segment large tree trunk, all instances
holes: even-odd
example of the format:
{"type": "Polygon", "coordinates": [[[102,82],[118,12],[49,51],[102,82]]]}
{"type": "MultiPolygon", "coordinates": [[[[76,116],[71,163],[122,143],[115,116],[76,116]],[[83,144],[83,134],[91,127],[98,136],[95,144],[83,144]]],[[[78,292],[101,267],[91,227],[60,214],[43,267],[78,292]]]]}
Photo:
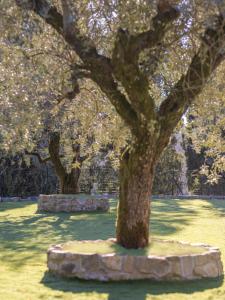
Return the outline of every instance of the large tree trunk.
{"type": "Polygon", "coordinates": [[[135,147],[131,150],[127,150],[123,156],[120,168],[120,196],[118,208],[117,227],[117,242],[127,248],[138,248],[148,246],[149,238],[149,228],[150,206],[150,200],[155,164],[156,163],[154,147],[150,144],[142,143],[135,143],[135,147]]]}
{"type": "Polygon", "coordinates": [[[80,168],[73,168],[71,172],[66,174],[64,177],[60,178],[60,192],[63,194],[75,194],[80,192],[79,182],[80,172],[81,172],[80,168]]]}

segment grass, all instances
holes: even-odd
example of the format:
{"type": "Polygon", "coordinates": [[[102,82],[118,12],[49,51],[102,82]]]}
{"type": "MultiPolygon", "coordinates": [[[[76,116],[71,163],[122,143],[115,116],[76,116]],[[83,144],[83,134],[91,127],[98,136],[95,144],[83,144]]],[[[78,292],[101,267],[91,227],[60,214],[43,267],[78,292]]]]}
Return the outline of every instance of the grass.
{"type": "Polygon", "coordinates": [[[197,254],[202,253],[207,250],[202,247],[195,247],[188,245],[183,245],[179,243],[175,242],[166,242],[162,240],[158,239],[152,239],[149,246],[142,249],[127,249],[111,241],[102,240],[97,242],[88,241],[84,243],[75,241],[66,243],[63,246],[63,250],[70,252],[81,253],[89,253],[106,254],[115,253],[119,255],[132,255],[136,256],[145,255],[155,255],[159,256],[172,255],[180,255],[197,254]]]}
{"type": "MultiPolygon", "coordinates": [[[[54,299],[73,300],[151,300],[225,300],[225,283],[223,278],[188,282],[160,283],[145,281],[104,283],[92,281],[68,280],[55,277],[47,272],[46,265],[46,250],[50,244],[62,243],[70,240],[97,239],[106,239],[114,236],[115,212],[116,202],[111,200],[112,208],[110,213],[68,214],[64,213],[58,214],[35,214],[36,204],[26,202],[16,203],[0,203],[0,300],[50,300],[54,299]]],[[[151,232],[154,237],[193,242],[202,242],[217,246],[221,249],[223,262],[225,266],[225,201],[217,200],[208,201],[204,200],[154,200],[152,207],[151,232]]]]}

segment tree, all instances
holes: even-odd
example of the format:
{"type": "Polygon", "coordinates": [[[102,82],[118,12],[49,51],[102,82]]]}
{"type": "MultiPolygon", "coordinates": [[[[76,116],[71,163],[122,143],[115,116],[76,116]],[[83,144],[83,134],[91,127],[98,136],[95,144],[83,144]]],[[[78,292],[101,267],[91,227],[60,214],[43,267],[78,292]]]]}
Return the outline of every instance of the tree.
{"type": "MultiPolygon", "coordinates": [[[[113,112],[110,114],[111,108],[105,100],[99,97],[97,101],[86,92],[81,94],[75,101],[67,101],[55,111],[55,105],[47,99],[45,103],[41,105],[36,106],[35,111],[31,111],[32,103],[23,103],[22,109],[17,108],[16,105],[12,105],[13,109],[11,112],[10,105],[3,106],[2,113],[5,118],[0,118],[4,136],[0,147],[14,153],[23,153],[30,156],[36,156],[41,164],[50,162],[53,166],[60,183],[60,192],[64,194],[72,194],[80,192],[79,183],[80,176],[83,163],[88,160],[86,164],[90,164],[93,158],[99,151],[110,143],[115,148],[119,147],[117,152],[123,143],[123,139],[117,142],[114,138],[114,144],[111,138],[115,126],[114,121],[122,133],[125,129],[119,125],[120,121],[113,112]],[[88,97],[84,105],[81,98],[88,97]],[[37,123],[33,122],[34,117],[37,123]]],[[[13,99],[11,103],[16,104],[18,100],[13,99]]]]}
{"type": "Polygon", "coordinates": [[[80,192],[79,181],[80,176],[81,172],[82,163],[87,159],[87,155],[82,157],[80,153],[81,151],[81,145],[78,143],[73,143],[72,146],[73,157],[71,167],[69,171],[67,171],[61,160],[60,149],[60,132],[51,132],[50,135],[48,146],[49,157],[43,159],[38,152],[30,152],[25,150],[25,154],[32,155],[37,157],[40,163],[46,163],[47,161],[51,161],[54,167],[56,173],[59,179],[60,185],[60,193],[65,194],[75,194],[80,192]]]}
{"type": "MultiPolygon", "coordinates": [[[[37,20],[31,21],[26,19],[25,24],[21,29],[22,34],[17,35],[9,25],[3,34],[2,43],[3,58],[0,63],[2,72],[1,77],[2,86],[0,101],[1,108],[0,113],[1,135],[2,135],[1,148],[12,153],[22,152],[28,155],[35,155],[41,163],[51,162],[59,179],[61,193],[76,193],[80,192],[79,179],[83,163],[87,160],[91,161],[94,155],[102,148],[112,142],[112,137],[117,133],[112,146],[118,150],[124,142],[122,136],[125,129],[117,115],[114,113],[114,109],[107,100],[92,83],[86,79],[85,84],[77,85],[77,77],[83,79],[79,71],[75,73],[71,66],[77,65],[76,59],[62,41],[59,53],[50,42],[44,50],[39,48],[39,42],[33,37],[39,26],[37,20]]],[[[48,35],[44,41],[48,42],[48,35]]]]}
{"type": "MultiPolygon", "coordinates": [[[[66,0],[61,1],[61,6],[58,1],[54,1],[55,5],[45,0],[16,0],[17,5],[25,9],[32,10],[35,14],[40,16],[47,26],[51,26],[66,43],[79,57],[82,63],[81,67],[108,98],[131,131],[131,143],[122,155],[120,169],[120,197],[117,221],[117,242],[127,248],[145,247],[149,241],[149,226],[150,204],[149,197],[151,192],[155,166],[160,155],[169,142],[170,136],[184,113],[202,91],[211,75],[224,59],[224,40],[225,34],[224,15],[218,12],[213,5],[206,10],[204,6],[205,1],[195,3],[191,1],[183,2],[176,8],[171,5],[169,1],[159,1],[157,8],[152,8],[148,1],[117,1],[108,1],[104,6],[104,1],[81,1],[77,2],[66,0]],[[169,92],[162,95],[161,102],[157,102],[152,94],[157,87],[155,74],[155,70],[161,65],[166,65],[167,70],[174,53],[178,53],[175,65],[164,75],[163,84],[165,84],[165,78],[170,74],[170,81],[169,92]],[[155,68],[148,68],[147,60],[151,64],[155,68]],[[98,49],[94,43],[98,42],[98,49]],[[209,24],[212,16],[213,22],[209,24]],[[202,37],[198,38],[203,31],[202,37]],[[179,63],[182,58],[183,64],[179,63]]],[[[163,83],[160,77],[157,84],[163,83]]]]}

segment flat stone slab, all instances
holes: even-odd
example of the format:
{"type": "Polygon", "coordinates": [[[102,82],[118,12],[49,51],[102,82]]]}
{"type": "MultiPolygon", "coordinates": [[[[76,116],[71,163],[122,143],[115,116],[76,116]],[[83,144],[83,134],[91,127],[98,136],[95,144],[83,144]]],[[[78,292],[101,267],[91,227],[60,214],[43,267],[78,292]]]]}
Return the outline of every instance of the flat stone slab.
{"type": "Polygon", "coordinates": [[[72,195],[64,194],[53,194],[51,195],[40,195],[38,201],[38,208],[37,212],[54,212],[52,213],[61,212],[80,212],[84,211],[88,212],[93,211],[101,211],[105,212],[109,210],[109,200],[105,198],[97,198],[90,195],[82,195],[76,194],[72,195]]]}
{"type": "MultiPolygon", "coordinates": [[[[159,240],[165,243],[169,243],[170,247],[177,243],[181,246],[188,246],[193,247],[193,253],[182,255],[133,255],[127,254],[127,248],[125,254],[116,252],[100,254],[93,251],[93,253],[87,253],[87,248],[84,243],[93,243],[93,249],[96,248],[96,243],[100,244],[107,241],[99,240],[94,241],[74,241],[81,250],[83,246],[84,251],[68,250],[71,249],[70,244],[61,244],[50,247],[47,254],[47,263],[49,271],[61,276],[71,278],[78,278],[88,280],[113,281],[126,280],[150,279],[159,281],[164,280],[174,281],[172,280],[190,280],[206,278],[214,278],[223,275],[223,268],[221,260],[221,254],[218,248],[203,244],[192,244],[181,242],[159,240]],[[198,251],[200,247],[203,251],[198,251]]],[[[110,243],[117,245],[115,239],[108,239],[110,243]]]]}

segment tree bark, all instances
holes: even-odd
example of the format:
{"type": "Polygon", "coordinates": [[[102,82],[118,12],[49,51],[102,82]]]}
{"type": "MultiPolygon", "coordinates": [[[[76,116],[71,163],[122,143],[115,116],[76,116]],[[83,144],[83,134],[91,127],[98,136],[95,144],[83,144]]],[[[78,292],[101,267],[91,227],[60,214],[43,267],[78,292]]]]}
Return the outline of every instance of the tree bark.
{"type": "Polygon", "coordinates": [[[148,245],[149,239],[149,228],[150,206],[150,200],[154,173],[154,169],[156,162],[155,157],[154,144],[148,142],[148,144],[139,141],[134,148],[125,152],[122,158],[120,170],[120,196],[118,208],[117,225],[117,242],[127,248],[140,248],[148,245]]]}
{"type": "Polygon", "coordinates": [[[66,174],[64,177],[60,178],[60,192],[63,194],[75,194],[80,192],[79,181],[80,174],[81,172],[80,168],[76,167],[78,168],[71,169],[73,170],[71,172],[66,174]]]}
{"type": "Polygon", "coordinates": [[[72,145],[72,148],[74,155],[73,159],[70,173],[67,172],[65,167],[63,165],[60,158],[60,134],[57,132],[53,132],[50,137],[49,146],[49,151],[51,162],[53,163],[55,170],[60,182],[60,193],[65,194],[75,194],[80,192],[79,181],[80,176],[81,172],[82,163],[87,159],[87,156],[81,156],[80,153],[80,146],[77,142],[72,145]],[[75,167],[74,164],[79,164],[75,167]]]}

